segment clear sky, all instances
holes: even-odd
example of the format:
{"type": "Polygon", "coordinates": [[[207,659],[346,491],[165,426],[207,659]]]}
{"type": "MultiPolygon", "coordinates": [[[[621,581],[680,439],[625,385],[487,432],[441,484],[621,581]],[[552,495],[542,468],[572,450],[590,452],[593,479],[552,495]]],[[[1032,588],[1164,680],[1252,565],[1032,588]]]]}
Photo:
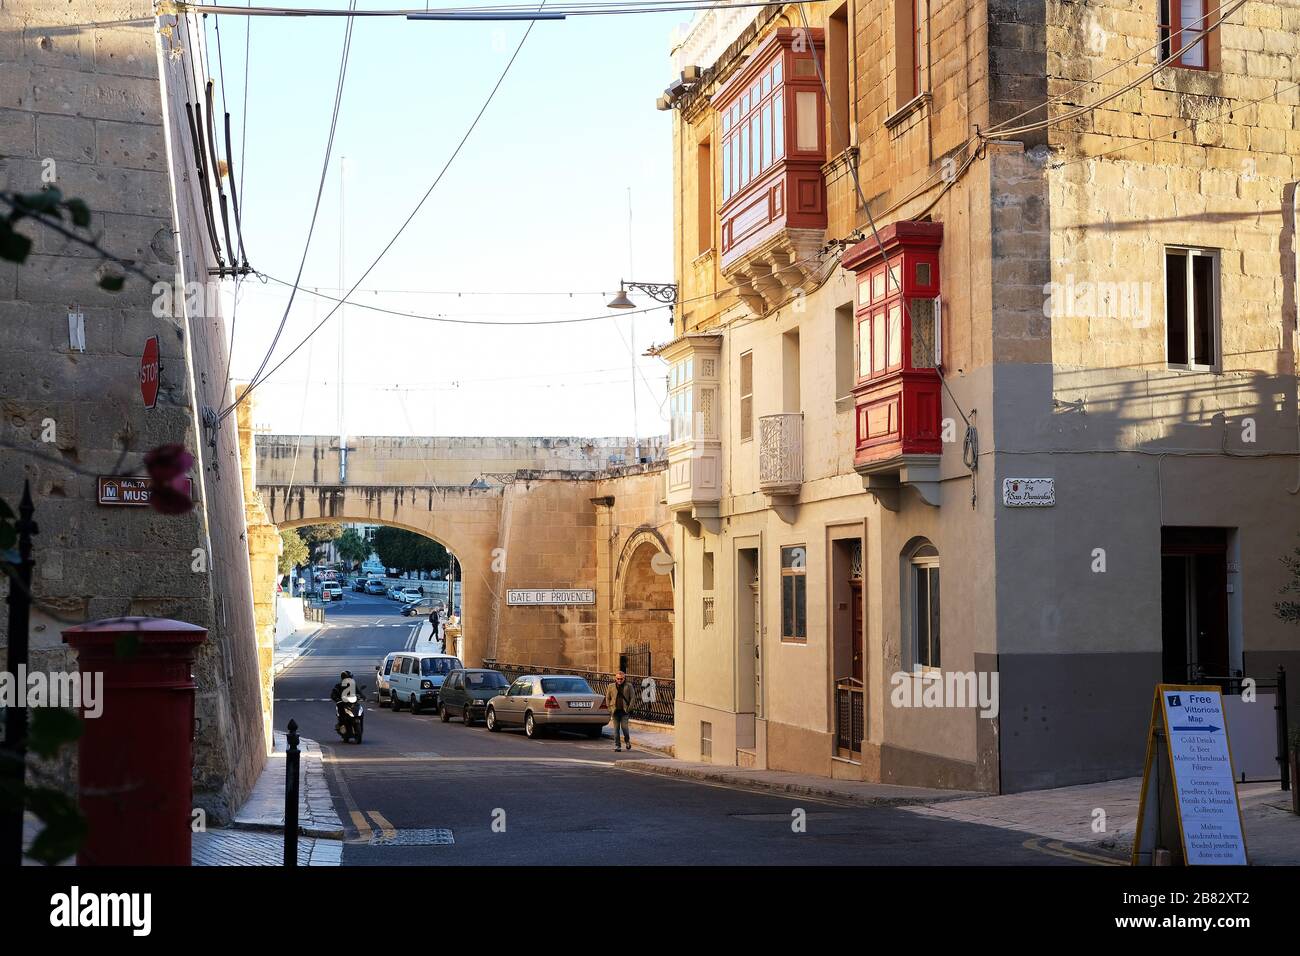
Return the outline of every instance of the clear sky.
{"type": "MultiPolygon", "coordinates": [[[[459,326],[347,307],[344,326],[344,427],[348,434],[501,435],[630,435],[634,430],[632,341],[637,354],[635,429],[643,436],[666,433],[664,365],[639,353],[672,337],[668,309],[631,316],[603,307],[621,279],[672,282],[672,116],[653,104],[670,80],[670,34],[683,15],[659,14],[539,21],[471,138],[410,226],[353,297],[355,301],[396,311],[510,322],[549,317],[610,316],[604,322],[516,328],[459,326]]],[[[382,18],[357,19],[334,150],[302,286],[338,296],[341,206],[345,282],[354,283],[414,207],[466,131],[527,27],[522,23],[421,22],[382,18]],[[338,168],[345,156],[342,203],[338,168]]],[[[211,73],[232,115],[244,235],[251,267],[292,283],[304,245],[324,154],[346,20],[339,18],[220,18],[220,58],[213,15],[206,24],[211,73]],[[245,24],[251,24],[246,143],[242,148],[245,24]]],[[[257,390],[255,421],[279,432],[338,433],[338,312],[316,336],[257,390]]],[[[232,378],[247,381],[268,349],[288,297],[288,287],[250,277],[241,283],[235,321],[232,378]]],[[[271,364],[280,361],[334,305],[300,290],[271,364]]],[[[346,9],[346,0],[285,0],[289,4],[346,9]]],[[[227,280],[224,313],[230,325],[234,284],[227,280]]],[[[361,0],[360,8],[392,7],[391,0],[361,0]]]]}

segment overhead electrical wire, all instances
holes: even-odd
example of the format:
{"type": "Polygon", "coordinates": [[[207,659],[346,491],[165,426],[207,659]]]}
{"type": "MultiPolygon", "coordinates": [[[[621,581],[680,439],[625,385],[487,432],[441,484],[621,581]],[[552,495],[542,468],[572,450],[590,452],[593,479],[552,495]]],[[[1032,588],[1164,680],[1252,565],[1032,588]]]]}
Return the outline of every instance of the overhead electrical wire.
{"type": "Polygon", "coordinates": [[[164,0],[160,7],[162,13],[194,10],[230,16],[333,17],[350,17],[404,18],[411,20],[449,20],[480,21],[498,19],[552,20],[570,17],[651,14],[766,7],[780,4],[779,0],[743,0],[733,3],[704,0],[615,0],[611,2],[576,2],[549,7],[543,12],[541,7],[528,4],[493,4],[474,7],[408,8],[345,11],[334,9],[266,6],[252,7],[238,7],[226,5],[210,5],[164,0]]]}
{"type": "MultiPolygon", "coordinates": [[[[1174,137],[1183,132],[1193,131],[1196,124],[1209,123],[1237,111],[1245,110],[1300,87],[1300,83],[1296,83],[1280,88],[1269,94],[1243,103],[1237,102],[1232,106],[1216,114],[1199,117],[1176,129],[1171,130],[1158,136],[1140,137],[1133,137],[1132,141],[1116,148],[1074,159],[1051,164],[1050,168],[1057,169],[1083,162],[1095,160],[1137,147],[1164,141],[1174,137]]],[[[1094,134],[1098,135],[1114,135],[1112,134],[1094,134]]]]}
{"type": "MultiPolygon", "coordinates": [[[[290,296],[272,341],[244,394],[249,394],[270,361],[287,322],[306,262],[319,212],[333,148],[350,55],[354,21],[349,18],[345,32],[330,126],[316,195],[308,231],[296,277],[291,289],[290,296]]],[[[224,419],[243,398],[239,397],[219,415],[219,420],[224,419]]],[[[355,8],[356,0],[350,0],[350,7],[355,8]]]]}
{"type": "MultiPolygon", "coordinates": [[[[1089,104],[1074,108],[1058,116],[1006,129],[1007,121],[980,133],[982,139],[1003,139],[1049,128],[1091,112],[1145,83],[1163,69],[1179,60],[1187,50],[1200,44],[1205,44],[1210,33],[1221,25],[1234,13],[1246,4],[1247,0],[1239,1],[1221,15],[1216,21],[1200,31],[1197,39],[1186,47],[1182,47],[1157,63],[1139,77],[1089,104]]],[[[1097,81],[1093,79],[1078,85],[1071,91],[1048,100],[1033,109],[1048,107],[1071,93],[1097,81]]],[[[1105,76],[1161,45],[1156,43],[1155,47],[1149,47],[1101,75],[1105,76]]],[[[1180,34],[1190,26],[1173,35],[1180,34]]]]}
{"type": "MultiPolygon", "coordinates": [[[[401,236],[441,181],[478,125],[509,73],[531,33],[535,24],[530,21],[514,51],[469,127],[426,191],[392,237],[339,302],[326,315],[297,345],[263,376],[260,372],[238,400],[221,413],[222,418],[230,414],[239,403],[248,398],[259,384],[281,367],[309,340],[320,330],[370,274],[401,236]]],[[[546,4],[543,0],[538,9],[546,4]]]]}
{"type": "MultiPolygon", "coordinates": [[[[1033,106],[983,131],[984,136],[1000,131],[1005,135],[1031,129],[1040,124],[1032,124],[1012,130],[1004,129],[1017,120],[1065,101],[1076,93],[1117,71],[1130,65],[1154,50],[1159,50],[1166,41],[1162,39],[1153,45],[1145,47],[1096,76],[1081,82],[1063,93],[1050,97],[1042,103],[1033,106]]],[[[1210,16],[1210,11],[1170,35],[1169,41],[1189,30],[1197,30],[1201,36],[1191,47],[1203,41],[1208,34],[1221,25],[1234,13],[1246,4],[1247,0],[1240,0],[1221,14],[1215,22],[1203,28],[1195,26],[1210,16]]],[[[1139,84],[1153,76],[1167,65],[1182,56],[1187,46],[1159,63],[1139,80],[1139,84]]]]}

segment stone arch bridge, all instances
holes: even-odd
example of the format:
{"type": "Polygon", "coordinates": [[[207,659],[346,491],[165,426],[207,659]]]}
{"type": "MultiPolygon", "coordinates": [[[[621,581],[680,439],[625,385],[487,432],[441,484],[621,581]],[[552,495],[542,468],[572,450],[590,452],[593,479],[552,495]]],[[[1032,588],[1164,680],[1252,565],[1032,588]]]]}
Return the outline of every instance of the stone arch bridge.
{"type": "MultiPolygon", "coordinates": [[[[260,514],[250,522],[250,551],[279,547],[275,530],[329,521],[393,525],[436,539],[457,556],[463,570],[461,612],[463,657],[472,666],[484,659],[607,670],[616,666],[620,651],[648,648],[655,671],[672,670],[671,582],[646,577],[655,550],[668,551],[670,517],[663,503],[664,439],[546,438],[354,437],[343,450],[335,437],[256,434],[251,480],[260,501],[260,514]],[[506,592],[553,590],[593,591],[592,602],[550,605],[509,603],[506,592]],[[652,586],[656,599],[647,602],[642,592],[652,586]]],[[[274,561],[265,554],[253,573],[274,576],[274,561]]]]}

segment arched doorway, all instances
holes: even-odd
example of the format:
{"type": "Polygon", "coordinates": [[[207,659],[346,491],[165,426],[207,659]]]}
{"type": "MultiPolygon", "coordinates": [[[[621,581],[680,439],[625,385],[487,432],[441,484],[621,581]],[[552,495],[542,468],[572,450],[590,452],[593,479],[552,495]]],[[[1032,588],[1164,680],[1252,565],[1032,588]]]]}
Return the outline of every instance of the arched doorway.
{"type": "Polygon", "coordinates": [[[615,604],[611,616],[611,648],[616,663],[625,656],[627,670],[633,674],[667,678],[673,678],[673,595],[672,562],[656,556],[670,554],[666,541],[654,528],[641,528],[629,539],[620,557],[615,584],[615,604]]]}

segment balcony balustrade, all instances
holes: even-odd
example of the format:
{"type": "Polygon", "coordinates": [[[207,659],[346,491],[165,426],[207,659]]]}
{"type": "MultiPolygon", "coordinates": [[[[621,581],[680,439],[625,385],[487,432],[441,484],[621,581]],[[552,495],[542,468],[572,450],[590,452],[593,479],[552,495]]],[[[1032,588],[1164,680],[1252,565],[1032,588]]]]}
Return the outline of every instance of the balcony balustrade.
{"type": "Polygon", "coordinates": [[[782,413],[759,417],[759,487],[762,492],[771,496],[797,495],[803,483],[803,413],[782,413]]]}

